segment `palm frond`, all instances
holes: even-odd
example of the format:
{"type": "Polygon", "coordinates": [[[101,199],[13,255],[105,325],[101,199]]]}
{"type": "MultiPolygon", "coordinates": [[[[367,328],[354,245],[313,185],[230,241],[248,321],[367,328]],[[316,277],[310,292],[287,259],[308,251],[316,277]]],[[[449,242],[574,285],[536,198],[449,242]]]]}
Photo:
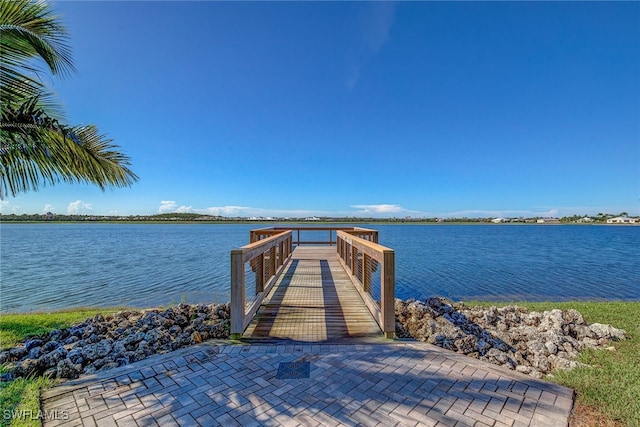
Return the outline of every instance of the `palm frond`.
{"type": "Polygon", "coordinates": [[[129,168],[130,158],[117,150],[118,147],[112,144],[112,140],[99,133],[96,127],[92,125],[69,128],[59,128],[50,124],[3,122],[0,126],[0,198],[28,191],[36,191],[43,185],[52,185],[60,182],[77,183],[91,183],[97,185],[103,190],[110,186],[121,187],[130,186],[139,179],[129,168]]]}
{"type": "Polygon", "coordinates": [[[17,63],[22,63],[26,60],[37,57],[41,58],[47,65],[53,74],[60,75],[75,71],[72,59],[71,50],[67,43],[68,39],[68,32],[47,2],[26,0],[3,0],[0,4],[0,46],[4,62],[8,58],[15,59],[17,63]]]}
{"type": "Polygon", "coordinates": [[[46,2],[35,2],[28,0],[2,0],[0,5],[0,95],[3,103],[19,100],[25,97],[40,95],[44,88],[37,75],[42,71],[37,64],[43,62],[51,73],[63,76],[75,71],[71,54],[71,50],[67,43],[68,38],[66,29],[62,26],[46,2]]]}
{"type": "Polygon", "coordinates": [[[129,169],[130,161],[110,140],[98,132],[94,125],[70,127],[62,121],[61,111],[39,76],[38,60],[43,62],[51,73],[61,75],[75,71],[71,58],[71,51],[67,43],[67,32],[46,1],[32,0],[0,0],[0,199],[23,192],[37,190],[43,185],[61,182],[80,182],[96,184],[103,190],[108,186],[124,187],[133,184],[139,178],[129,169]]]}

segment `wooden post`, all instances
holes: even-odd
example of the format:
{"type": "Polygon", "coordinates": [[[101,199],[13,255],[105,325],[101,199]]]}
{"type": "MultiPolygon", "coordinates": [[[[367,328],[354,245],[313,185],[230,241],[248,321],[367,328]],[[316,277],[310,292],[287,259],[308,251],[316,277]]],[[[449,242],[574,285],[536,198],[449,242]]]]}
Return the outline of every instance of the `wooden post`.
{"type": "Polygon", "coordinates": [[[358,257],[357,252],[357,248],[353,245],[351,245],[351,264],[350,262],[351,273],[356,276],[357,270],[357,259],[358,257]]]}
{"type": "Polygon", "coordinates": [[[243,254],[242,250],[233,250],[231,253],[231,305],[230,309],[231,321],[231,333],[232,339],[239,339],[244,332],[245,290],[244,281],[245,283],[244,270],[243,254]]]}
{"type": "Polygon", "coordinates": [[[362,280],[363,288],[366,293],[371,294],[371,270],[369,266],[370,264],[370,256],[363,252],[363,275],[362,280]]]}
{"type": "Polygon", "coordinates": [[[277,263],[276,262],[276,247],[274,246],[272,247],[271,247],[269,251],[270,255],[270,264],[269,277],[275,275],[276,271],[276,267],[277,263]]]}
{"type": "Polygon", "coordinates": [[[394,250],[385,250],[383,253],[383,259],[381,273],[381,299],[380,303],[381,309],[383,328],[382,328],[386,338],[393,339],[395,334],[395,262],[394,250]]]}
{"type": "Polygon", "coordinates": [[[262,254],[252,260],[255,265],[255,288],[256,295],[264,290],[264,254],[262,254]]]}

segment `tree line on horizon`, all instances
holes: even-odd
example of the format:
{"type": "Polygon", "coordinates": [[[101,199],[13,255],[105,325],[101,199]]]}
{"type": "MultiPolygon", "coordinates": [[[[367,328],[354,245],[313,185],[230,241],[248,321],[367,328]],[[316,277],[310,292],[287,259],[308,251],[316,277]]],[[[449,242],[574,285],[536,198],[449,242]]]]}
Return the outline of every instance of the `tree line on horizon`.
{"type": "MultiPolygon", "coordinates": [[[[57,214],[49,212],[41,214],[0,214],[0,221],[16,221],[29,222],[33,221],[74,222],[88,222],[103,221],[110,222],[149,221],[172,222],[176,221],[193,222],[235,222],[258,223],[291,222],[316,223],[352,223],[375,222],[392,223],[407,222],[446,223],[491,223],[495,218],[490,217],[484,218],[455,217],[449,218],[432,217],[416,218],[405,217],[401,218],[347,217],[320,217],[316,220],[311,221],[305,218],[278,218],[268,219],[264,218],[252,219],[245,217],[230,217],[191,213],[168,213],[148,215],[99,215],[57,214]]],[[[619,214],[601,213],[592,216],[584,215],[565,216],[558,219],[560,223],[575,223],[584,218],[589,218],[595,223],[605,223],[607,219],[619,216],[625,217],[629,215],[626,211],[619,214]]],[[[507,218],[506,222],[517,223],[532,223],[545,217],[535,216],[537,217],[527,217],[507,218]]],[[[640,216],[636,217],[630,217],[640,219],[640,216]]]]}

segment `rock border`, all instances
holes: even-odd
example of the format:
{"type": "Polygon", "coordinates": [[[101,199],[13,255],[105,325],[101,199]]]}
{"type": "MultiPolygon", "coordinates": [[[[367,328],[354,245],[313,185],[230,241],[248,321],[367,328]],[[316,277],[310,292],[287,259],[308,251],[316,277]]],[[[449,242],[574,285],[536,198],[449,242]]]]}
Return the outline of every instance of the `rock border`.
{"type": "Polygon", "coordinates": [[[541,312],[530,312],[525,308],[514,305],[497,308],[468,307],[461,303],[455,303],[441,297],[432,297],[423,302],[395,299],[396,320],[396,336],[409,337],[476,358],[509,368],[536,378],[541,378],[556,369],[565,370],[584,365],[576,360],[581,350],[588,348],[602,348],[614,351],[615,347],[611,346],[611,342],[625,339],[626,331],[598,323],[588,324],[577,310],[571,309],[565,311],[557,309],[541,312]]]}
{"type": "MultiPolygon", "coordinates": [[[[541,378],[556,369],[571,369],[583,365],[576,360],[580,351],[586,348],[601,348],[615,350],[611,343],[626,338],[626,331],[598,323],[587,324],[579,312],[572,309],[563,311],[558,309],[542,312],[530,312],[524,308],[513,305],[497,308],[468,307],[438,296],[422,301],[395,299],[396,337],[401,338],[412,338],[472,357],[509,368],[536,378],[541,378]]],[[[93,374],[141,360],[158,353],[165,353],[211,339],[230,339],[230,303],[209,305],[180,304],[166,309],[128,310],[105,316],[99,314],[69,328],[54,330],[42,336],[29,339],[14,348],[0,352],[0,362],[10,371],[0,376],[0,381],[9,381],[15,378],[44,375],[52,378],[73,379],[83,374],[93,374]]]]}
{"type": "Polygon", "coordinates": [[[182,347],[200,343],[213,338],[228,339],[230,328],[230,304],[206,305],[180,304],[167,309],[128,310],[105,316],[99,314],[69,328],[52,330],[48,334],[27,340],[22,344],[9,350],[0,352],[0,364],[5,364],[10,371],[0,378],[6,381],[19,377],[38,376],[42,375],[54,378],[74,379],[83,374],[90,374],[129,364],[144,359],[153,354],[170,352],[182,347]]]}

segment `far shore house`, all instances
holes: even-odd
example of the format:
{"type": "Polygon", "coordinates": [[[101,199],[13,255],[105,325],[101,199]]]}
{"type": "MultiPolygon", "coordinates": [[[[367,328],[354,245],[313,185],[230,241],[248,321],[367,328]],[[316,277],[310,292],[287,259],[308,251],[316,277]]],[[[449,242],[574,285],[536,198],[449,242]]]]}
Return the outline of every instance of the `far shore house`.
{"type": "Polygon", "coordinates": [[[609,224],[634,224],[638,221],[634,218],[624,217],[617,217],[613,218],[607,219],[606,223],[609,224]]]}
{"type": "Polygon", "coordinates": [[[591,223],[595,221],[591,218],[587,216],[584,217],[577,220],[578,223],[591,223]]]}
{"type": "Polygon", "coordinates": [[[538,218],[536,222],[540,224],[559,224],[560,222],[561,221],[557,218],[538,218]]]}

